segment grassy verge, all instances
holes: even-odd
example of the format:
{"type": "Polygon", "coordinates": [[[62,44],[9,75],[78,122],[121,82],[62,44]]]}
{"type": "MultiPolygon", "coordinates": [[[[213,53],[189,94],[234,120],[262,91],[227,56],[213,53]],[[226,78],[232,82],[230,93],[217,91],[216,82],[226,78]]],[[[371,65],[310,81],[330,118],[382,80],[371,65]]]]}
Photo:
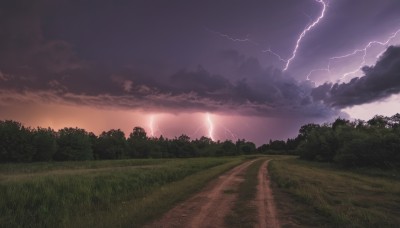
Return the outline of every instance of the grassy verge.
{"type": "MultiPolygon", "coordinates": [[[[118,169],[114,164],[101,164],[100,167],[113,167],[117,169],[108,169],[97,172],[87,172],[61,173],[46,175],[46,172],[40,172],[35,175],[19,178],[7,178],[8,172],[2,174],[4,178],[0,183],[0,227],[69,227],[73,226],[82,227],[130,227],[140,225],[165,211],[175,203],[188,195],[222,172],[240,163],[243,159],[237,158],[200,158],[198,159],[173,159],[163,163],[156,160],[157,166],[144,167],[135,161],[131,168],[118,169]]],[[[53,167],[49,170],[59,170],[59,167],[53,167]]],[[[84,164],[83,171],[88,167],[84,164]]]]}
{"type": "Polygon", "coordinates": [[[274,183],[273,187],[277,205],[281,215],[281,221],[285,220],[290,220],[291,225],[295,225],[307,227],[312,226],[335,227],[398,227],[400,223],[400,181],[392,178],[381,176],[391,176],[381,174],[377,176],[370,174],[364,174],[359,171],[353,171],[336,168],[327,164],[309,162],[296,159],[274,160],[269,164],[269,171],[274,183]]]}
{"type": "Polygon", "coordinates": [[[225,218],[225,222],[228,227],[253,227],[257,222],[257,206],[253,203],[256,197],[257,192],[258,178],[258,173],[261,166],[265,159],[260,159],[251,164],[248,168],[243,176],[244,180],[239,186],[237,192],[238,197],[235,203],[231,213],[225,218]]]}
{"type": "Polygon", "coordinates": [[[91,169],[111,168],[116,167],[130,167],[135,166],[158,165],[176,161],[178,159],[126,159],[124,160],[112,160],[90,161],[78,161],[56,162],[47,162],[25,163],[20,163],[0,164],[0,174],[5,175],[9,175],[30,174],[34,173],[35,174],[53,172],[61,171],[66,170],[70,171],[74,170],[91,169]]]}

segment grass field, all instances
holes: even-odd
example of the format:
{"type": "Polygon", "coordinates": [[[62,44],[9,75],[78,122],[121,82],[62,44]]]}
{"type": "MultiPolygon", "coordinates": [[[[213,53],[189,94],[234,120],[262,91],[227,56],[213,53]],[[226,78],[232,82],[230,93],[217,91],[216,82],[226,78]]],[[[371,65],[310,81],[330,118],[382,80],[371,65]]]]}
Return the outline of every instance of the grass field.
{"type": "Polygon", "coordinates": [[[370,169],[345,170],[328,164],[303,161],[293,158],[287,159],[276,159],[270,163],[269,171],[274,183],[273,189],[281,219],[285,223],[289,226],[312,227],[400,227],[400,177],[398,171],[389,171],[370,169]]]}
{"type": "Polygon", "coordinates": [[[150,220],[168,210],[172,205],[186,197],[223,172],[242,162],[245,158],[207,158],[185,159],[158,159],[78,162],[50,163],[20,164],[8,164],[0,165],[0,227],[95,227],[136,227],[150,220]]]}

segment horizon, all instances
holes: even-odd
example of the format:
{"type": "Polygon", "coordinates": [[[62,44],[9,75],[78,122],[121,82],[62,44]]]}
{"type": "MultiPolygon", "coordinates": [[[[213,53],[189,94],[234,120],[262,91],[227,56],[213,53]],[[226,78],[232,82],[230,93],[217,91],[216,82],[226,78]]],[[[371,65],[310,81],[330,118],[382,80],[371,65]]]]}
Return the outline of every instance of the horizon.
{"type": "Polygon", "coordinates": [[[217,141],[245,139],[261,145],[271,140],[284,140],[297,136],[300,126],[309,123],[328,123],[338,118],[367,120],[376,115],[392,116],[400,111],[400,2],[395,0],[373,1],[317,0],[289,1],[224,1],[142,1],[123,1],[115,4],[105,0],[80,2],[7,0],[0,3],[0,23],[4,29],[0,34],[0,120],[11,119],[22,123],[26,126],[51,128],[78,127],[97,134],[112,129],[121,129],[127,135],[136,125],[144,128],[149,136],[173,138],[184,134],[193,139],[205,136],[217,141]]]}

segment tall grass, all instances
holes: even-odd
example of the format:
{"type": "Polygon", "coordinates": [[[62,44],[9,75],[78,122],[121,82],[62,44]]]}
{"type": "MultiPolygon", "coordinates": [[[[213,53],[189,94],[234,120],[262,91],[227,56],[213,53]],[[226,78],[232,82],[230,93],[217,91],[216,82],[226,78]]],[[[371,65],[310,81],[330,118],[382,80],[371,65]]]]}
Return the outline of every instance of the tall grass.
{"type": "MultiPolygon", "coordinates": [[[[146,221],[141,216],[152,217],[148,214],[141,212],[136,215],[137,221],[127,218],[131,215],[125,213],[125,217],[120,217],[123,213],[117,211],[125,204],[134,204],[142,202],[147,197],[151,198],[153,193],[169,184],[174,183],[214,167],[226,167],[218,170],[221,172],[235,164],[239,163],[241,159],[215,158],[202,158],[198,159],[180,159],[164,161],[155,160],[151,163],[146,162],[152,160],[141,160],[149,167],[143,166],[138,161],[124,162],[103,162],[99,164],[95,162],[87,163],[64,163],[60,165],[65,169],[64,164],[79,170],[73,173],[61,172],[62,169],[55,164],[51,164],[46,168],[34,170],[42,170],[34,175],[19,177],[15,174],[26,172],[24,168],[12,172],[8,171],[2,172],[3,178],[0,182],[0,227],[62,227],[79,226],[79,224],[88,223],[92,225],[99,225],[104,224],[101,219],[107,217],[108,221],[117,221],[128,226],[124,219],[130,222],[130,225],[146,221]],[[98,167],[114,167],[114,169],[101,169],[97,172],[88,172],[84,170],[91,165],[98,167]],[[128,166],[123,169],[118,169],[115,163],[128,166]],[[57,170],[60,172],[51,172],[47,174],[43,170],[57,170]],[[150,165],[157,164],[157,166],[150,165]]],[[[181,189],[176,189],[177,192],[169,194],[181,194],[181,189]]],[[[205,178],[197,184],[198,185],[209,179],[205,178]]],[[[146,206],[141,208],[146,211],[146,206]]]]}
{"type": "Polygon", "coordinates": [[[25,163],[14,163],[0,164],[0,174],[5,175],[11,174],[36,173],[44,172],[48,173],[49,171],[66,170],[96,169],[102,168],[119,167],[141,166],[150,165],[155,165],[164,164],[170,162],[174,162],[178,159],[125,159],[123,160],[109,160],[87,161],[78,161],[56,162],[47,162],[25,163]]]}
{"type": "Polygon", "coordinates": [[[269,168],[270,173],[275,184],[275,191],[278,204],[285,207],[284,212],[293,219],[295,224],[307,226],[344,227],[399,227],[400,223],[400,181],[394,178],[382,177],[390,175],[384,175],[380,172],[379,176],[368,174],[362,174],[358,170],[354,171],[339,169],[327,164],[318,164],[311,162],[302,161],[295,159],[287,159],[285,160],[276,160],[271,162],[269,168]],[[278,192],[284,192],[285,194],[281,194],[278,192]]]}

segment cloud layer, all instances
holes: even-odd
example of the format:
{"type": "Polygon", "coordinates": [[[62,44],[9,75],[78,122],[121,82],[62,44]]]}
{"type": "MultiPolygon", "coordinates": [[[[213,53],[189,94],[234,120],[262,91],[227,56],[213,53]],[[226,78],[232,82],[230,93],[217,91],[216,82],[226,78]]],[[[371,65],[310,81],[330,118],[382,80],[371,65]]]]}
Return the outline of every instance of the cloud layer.
{"type": "MultiPolygon", "coordinates": [[[[140,18],[146,18],[143,22],[131,18],[133,14],[128,11],[122,11],[120,17],[115,17],[115,12],[120,12],[123,7],[116,5],[109,6],[116,11],[109,11],[105,1],[99,6],[103,16],[94,22],[85,17],[86,13],[78,12],[78,22],[56,15],[61,12],[67,16],[76,9],[85,9],[86,3],[70,3],[64,2],[57,4],[50,1],[3,1],[0,9],[0,100],[0,105],[31,103],[48,103],[90,106],[104,108],[149,110],[171,112],[194,112],[203,111],[272,117],[331,117],[337,115],[341,108],[378,100],[400,91],[399,66],[399,47],[390,47],[374,67],[364,67],[365,76],[344,84],[327,83],[316,88],[308,81],[300,82],[289,75],[274,67],[268,67],[259,56],[245,55],[244,48],[221,48],[213,52],[218,60],[212,64],[203,64],[208,58],[201,55],[200,50],[203,46],[212,47],[221,45],[214,40],[225,41],[214,34],[204,34],[204,24],[195,29],[191,22],[182,21],[190,11],[179,10],[178,18],[167,17],[174,9],[160,10],[160,14],[165,17],[165,21],[156,19],[146,14],[136,14],[140,18]],[[168,51],[176,53],[172,58],[180,59],[173,69],[166,70],[155,59],[169,60],[163,54],[168,51]],[[180,35],[187,34],[188,27],[197,32],[188,39],[198,42],[195,46],[180,35]],[[213,71],[214,67],[220,63],[230,67],[224,72],[213,71]],[[172,32],[164,30],[167,26],[172,26],[172,32]],[[197,55],[201,56],[197,62],[192,61],[197,55]],[[90,27],[88,22],[93,22],[96,26],[90,27]],[[188,56],[192,62],[186,63],[188,56]]],[[[203,13],[195,11],[196,22],[205,20],[203,13]]],[[[155,7],[145,2],[140,2],[149,10],[155,7]]],[[[220,18],[218,12],[214,12],[214,18],[220,18]]],[[[253,7],[260,8],[253,5],[247,11],[253,12],[253,7]]],[[[282,2],[275,6],[280,10],[282,2]]],[[[256,17],[255,21],[263,21],[256,17]]],[[[278,24],[270,24],[275,28],[278,24]]],[[[238,5],[236,10],[243,8],[238,5]]],[[[264,11],[259,15],[265,15],[264,11]]],[[[282,37],[277,35],[275,39],[282,37]]]]}
{"type": "Polygon", "coordinates": [[[312,90],[312,95],[315,100],[323,101],[328,106],[341,108],[368,103],[386,98],[391,95],[400,93],[400,47],[390,46],[382,55],[377,62],[375,66],[367,66],[363,67],[364,76],[357,78],[353,78],[349,83],[326,83],[312,90]]]}
{"type": "MultiPolygon", "coordinates": [[[[208,111],[213,112],[263,116],[290,116],[325,117],[337,112],[318,103],[313,103],[309,95],[312,88],[309,83],[300,83],[273,67],[262,67],[257,58],[247,57],[233,49],[223,50],[216,54],[221,62],[231,62],[230,74],[213,74],[202,66],[181,68],[170,73],[166,73],[161,70],[150,71],[134,65],[125,65],[105,64],[100,61],[88,60],[81,56],[73,44],[61,39],[48,38],[43,27],[42,9],[51,6],[48,2],[32,3],[26,9],[19,4],[13,5],[11,0],[5,8],[10,9],[0,14],[2,29],[0,36],[0,105],[32,103],[47,103],[91,106],[100,108],[131,109],[150,110],[168,112],[189,112],[208,111]]],[[[151,62],[150,67],[154,68],[155,64],[151,62]]]]}
{"type": "Polygon", "coordinates": [[[323,117],[330,116],[337,111],[317,103],[313,103],[309,95],[312,88],[310,83],[300,83],[274,67],[263,68],[257,59],[252,57],[245,57],[234,50],[225,51],[221,58],[225,58],[225,61],[233,61],[232,70],[234,77],[223,76],[218,74],[213,74],[201,66],[194,69],[182,69],[170,75],[155,75],[128,67],[116,69],[80,59],[71,45],[64,41],[48,41],[35,39],[24,51],[27,55],[19,55],[18,58],[25,56],[23,60],[19,59],[11,64],[0,64],[0,101],[4,106],[8,103],[40,102],[60,103],[108,108],[136,109],[175,112],[183,111],[187,112],[210,111],[214,112],[266,116],[308,116],[323,117]]]}

